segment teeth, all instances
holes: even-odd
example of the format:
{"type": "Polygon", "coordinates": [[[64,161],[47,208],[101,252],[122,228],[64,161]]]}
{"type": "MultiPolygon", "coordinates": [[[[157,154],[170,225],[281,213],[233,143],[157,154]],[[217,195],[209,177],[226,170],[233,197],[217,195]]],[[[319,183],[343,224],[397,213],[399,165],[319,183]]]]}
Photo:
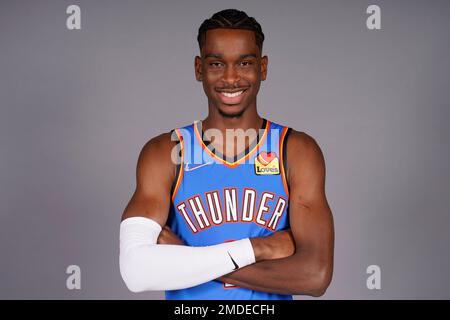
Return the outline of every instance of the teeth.
{"type": "Polygon", "coordinates": [[[238,96],[243,93],[243,90],[238,92],[232,93],[230,93],[222,92],[223,95],[227,97],[234,97],[238,96]]]}

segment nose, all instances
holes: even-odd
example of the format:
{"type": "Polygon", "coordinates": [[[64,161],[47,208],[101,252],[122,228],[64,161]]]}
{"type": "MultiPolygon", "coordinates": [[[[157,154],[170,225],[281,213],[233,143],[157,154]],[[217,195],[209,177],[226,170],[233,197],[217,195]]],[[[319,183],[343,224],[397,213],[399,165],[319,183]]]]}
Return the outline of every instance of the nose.
{"type": "Polygon", "coordinates": [[[223,81],[231,85],[233,85],[240,80],[240,76],[235,67],[231,65],[227,65],[225,69],[223,75],[223,81]]]}

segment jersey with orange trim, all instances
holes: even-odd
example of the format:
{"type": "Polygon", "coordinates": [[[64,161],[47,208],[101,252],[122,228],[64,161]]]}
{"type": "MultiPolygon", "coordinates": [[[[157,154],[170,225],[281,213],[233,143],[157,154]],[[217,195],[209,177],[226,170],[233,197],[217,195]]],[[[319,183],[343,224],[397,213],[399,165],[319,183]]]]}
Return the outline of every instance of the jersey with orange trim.
{"type": "MultiPolygon", "coordinates": [[[[290,131],[288,127],[263,119],[263,124],[256,137],[243,153],[231,159],[215,151],[211,144],[203,139],[204,134],[201,125],[201,121],[175,130],[177,136],[180,141],[181,161],[177,168],[177,175],[172,188],[172,203],[168,223],[174,233],[190,246],[208,246],[250,237],[267,236],[275,232],[289,227],[288,207],[289,193],[284,170],[286,154],[285,149],[286,139],[290,131]]],[[[291,300],[293,296],[256,291],[223,283],[217,279],[197,286],[185,289],[166,291],[166,299],[240,299],[244,300],[257,299],[284,299],[291,300]]]]}

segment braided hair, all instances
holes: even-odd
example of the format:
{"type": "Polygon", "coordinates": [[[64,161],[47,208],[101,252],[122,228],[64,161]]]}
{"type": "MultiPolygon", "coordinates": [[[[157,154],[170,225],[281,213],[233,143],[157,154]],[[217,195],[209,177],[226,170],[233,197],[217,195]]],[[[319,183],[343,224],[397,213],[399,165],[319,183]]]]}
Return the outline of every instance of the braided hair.
{"type": "Polygon", "coordinates": [[[227,9],[216,13],[209,19],[204,20],[200,27],[199,27],[197,39],[199,45],[200,51],[206,39],[206,31],[213,29],[223,28],[236,29],[244,29],[254,31],[257,45],[262,52],[262,47],[264,39],[264,35],[260,25],[253,17],[249,17],[245,12],[234,9],[227,9]]]}

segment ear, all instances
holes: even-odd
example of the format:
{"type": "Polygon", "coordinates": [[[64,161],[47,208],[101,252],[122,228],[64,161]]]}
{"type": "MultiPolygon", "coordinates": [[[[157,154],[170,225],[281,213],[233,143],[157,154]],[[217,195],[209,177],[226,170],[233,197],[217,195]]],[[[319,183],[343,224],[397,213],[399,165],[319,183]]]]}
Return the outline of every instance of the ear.
{"type": "Polygon", "coordinates": [[[194,64],[195,76],[197,81],[202,81],[202,62],[201,57],[197,56],[195,58],[194,64]]]}
{"type": "Polygon", "coordinates": [[[262,81],[266,80],[267,74],[268,58],[267,56],[263,56],[261,59],[261,79],[262,81]]]}

